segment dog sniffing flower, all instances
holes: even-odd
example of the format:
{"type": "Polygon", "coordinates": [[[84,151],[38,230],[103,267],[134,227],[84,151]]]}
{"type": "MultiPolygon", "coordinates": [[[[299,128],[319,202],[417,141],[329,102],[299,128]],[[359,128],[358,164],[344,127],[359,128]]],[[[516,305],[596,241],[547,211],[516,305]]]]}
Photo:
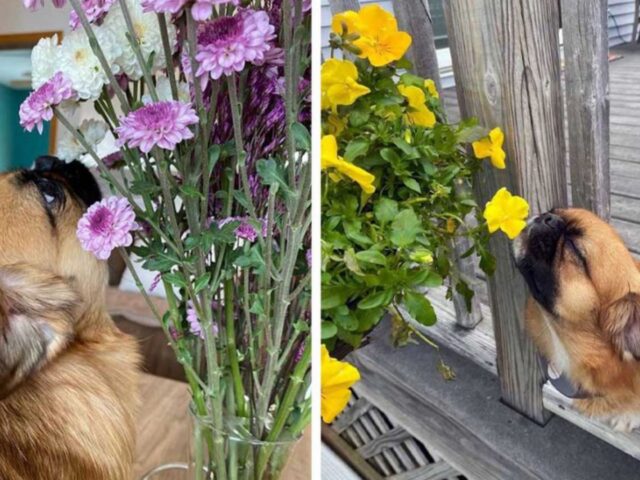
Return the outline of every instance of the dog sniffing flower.
{"type": "Polygon", "coordinates": [[[340,361],[331,357],[325,345],[321,345],[321,412],[322,418],[325,423],[331,423],[337,416],[347,405],[351,396],[351,392],[350,387],[355,383],[360,380],[360,375],[358,369],[349,363],[340,361]]]}
{"type": "Polygon", "coordinates": [[[57,106],[64,101],[75,97],[76,93],[72,86],[71,82],[61,72],[57,72],[52,78],[30,94],[27,98],[21,105],[19,110],[20,124],[24,129],[31,132],[35,126],[40,134],[43,130],[43,122],[52,120],[53,114],[53,107],[57,106]]]}
{"type": "Polygon", "coordinates": [[[330,59],[323,63],[321,71],[321,101],[323,109],[332,109],[335,113],[337,106],[344,105],[351,105],[360,97],[369,93],[371,89],[358,83],[358,72],[356,67],[351,61],[335,59],[330,59]]]}
{"type": "Polygon", "coordinates": [[[231,3],[236,6],[239,5],[239,0],[196,0],[192,7],[191,11],[193,18],[197,21],[204,21],[208,20],[211,16],[213,12],[213,7],[216,6],[223,5],[231,3]]]}
{"type": "Polygon", "coordinates": [[[77,235],[83,249],[94,254],[99,260],[107,260],[114,248],[130,246],[134,240],[131,232],[138,229],[138,225],[135,221],[135,213],[126,198],[108,197],[99,202],[92,205],[78,222],[77,235]]]}
{"type": "Polygon", "coordinates": [[[247,62],[259,65],[264,62],[266,53],[272,48],[270,43],[275,37],[275,28],[269,22],[269,17],[266,12],[247,9],[233,16],[225,16],[219,17],[206,23],[199,30],[196,57],[200,65],[196,74],[198,78],[208,73],[214,81],[224,75],[228,76],[243,70],[247,62]]]}
{"type": "MultiPolygon", "coordinates": [[[[375,190],[374,184],[375,176],[338,156],[338,150],[336,138],[332,135],[324,135],[321,141],[321,170],[334,169],[341,174],[348,177],[359,184],[363,191],[368,194],[372,194],[375,190]]],[[[332,177],[333,181],[338,178],[332,177]]]]}
{"type": "Polygon", "coordinates": [[[193,133],[188,126],[198,123],[199,119],[195,111],[190,104],[177,101],[165,101],[150,104],[136,110],[121,119],[120,125],[116,130],[119,146],[139,147],[141,151],[148,153],[155,146],[172,151],[175,146],[184,140],[193,138],[193,133]]]}
{"type": "MultiPolygon", "coordinates": [[[[92,23],[101,20],[108,12],[113,5],[118,0],[81,0],[81,7],[90,23],[92,23]]],[[[72,10],[70,14],[70,25],[73,31],[80,25],[80,20],[75,10],[72,10]]]]}
{"type": "Polygon", "coordinates": [[[409,123],[422,127],[431,128],[435,125],[436,121],[435,115],[426,105],[426,96],[424,92],[421,88],[414,86],[409,86],[399,85],[398,88],[399,92],[407,99],[409,106],[406,117],[409,123]]]}
{"type": "Polygon", "coordinates": [[[521,197],[513,195],[503,186],[486,205],[483,215],[486,221],[490,233],[493,233],[500,229],[512,240],[525,228],[526,224],[525,220],[528,216],[529,212],[529,206],[526,200],[521,197]]]}
{"type": "Polygon", "coordinates": [[[489,135],[483,139],[476,141],[472,143],[474,154],[478,159],[490,158],[492,165],[496,168],[501,169],[505,169],[505,162],[506,154],[502,148],[504,140],[504,134],[500,128],[496,127],[490,131],[489,135]]]}

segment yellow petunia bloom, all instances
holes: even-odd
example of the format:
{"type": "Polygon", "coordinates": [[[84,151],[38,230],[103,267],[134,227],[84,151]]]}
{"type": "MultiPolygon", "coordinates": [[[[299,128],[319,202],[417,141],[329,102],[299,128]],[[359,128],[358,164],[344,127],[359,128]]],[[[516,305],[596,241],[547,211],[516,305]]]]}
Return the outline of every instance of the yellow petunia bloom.
{"type": "Polygon", "coordinates": [[[439,93],[437,90],[435,83],[432,79],[426,79],[424,83],[424,86],[432,97],[439,98],[439,93]]]}
{"type": "Polygon", "coordinates": [[[337,34],[341,35],[345,33],[350,34],[358,33],[358,29],[359,17],[358,13],[350,10],[334,15],[332,22],[332,31],[337,34]]]}
{"type": "Polygon", "coordinates": [[[363,7],[358,13],[358,18],[354,25],[356,32],[360,37],[352,43],[360,49],[360,58],[367,58],[372,65],[376,67],[384,66],[403,57],[413,41],[411,37],[407,32],[398,31],[397,22],[393,15],[374,3],[363,7]]]}
{"type": "Polygon", "coordinates": [[[493,233],[500,229],[512,240],[517,237],[527,224],[525,220],[529,214],[529,206],[526,200],[521,197],[513,195],[503,186],[486,205],[483,215],[486,221],[490,233],[493,233]]]}
{"type": "Polygon", "coordinates": [[[501,169],[505,169],[505,162],[506,154],[502,148],[504,141],[504,134],[501,129],[502,128],[497,127],[491,130],[488,137],[472,143],[474,154],[478,159],[481,159],[489,157],[492,164],[495,168],[501,169]]]}
{"type": "Polygon", "coordinates": [[[424,92],[421,88],[414,86],[410,86],[398,85],[398,91],[407,99],[410,109],[406,115],[409,122],[418,126],[429,128],[432,128],[436,122],[435,114],[426,106],[426,96],[424,92]]]}
{"type": "Polygon", "coordinates": [[[357,83],[358,73],[356,66],[351,62],[347,60],[329,59],[322,65],[321,76],[321,101],[323,109],[331,109],[335,112],[338,105],[351,105],[360,97],[369,93],[371,89],[357,83]]]}
{"type": "Polygon", "coordinates": [[[347,362],[340,361],[331,357],[325,345],[321,345],[321,412],[322,418],[325,423],[331,423],[342,411],[346,407],[351,396],[351,392],[350,387],[355,383],[360,380],[360,375],[358,369],[347,362]]]}
{"type": "Polygon", "coordinates": [[[347,177],[359,184],[363,191],[368,194],[372,194],[375,190],[373,183],[376,177],[363,169],[345,160],[338,155],[338,150],[336,138],[332,135],[324,135],[321,141],[321,170],[334,169],[336,170],[329,173],[330,178],[336,182],[341,178],[335,173],[337,172],[347,177]]]}

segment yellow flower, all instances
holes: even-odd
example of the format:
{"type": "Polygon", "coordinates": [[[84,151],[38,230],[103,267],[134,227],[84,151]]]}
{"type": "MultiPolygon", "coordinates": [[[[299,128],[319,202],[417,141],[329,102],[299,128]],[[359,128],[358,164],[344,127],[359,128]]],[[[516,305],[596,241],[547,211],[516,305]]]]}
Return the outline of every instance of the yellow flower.
{"type": "Polygon", "coordinates": [[[432,97],[439,98],[439,93],[436,88],[435,82],[431,79],[426,79],[424,82],[424,86],[432,97]]]}
{"type": "Polygon", "coordinates": [[[322,108],[336,110],[338,105],[352,105],[359,97],[369,93],[371,89],[357,83],[358,73],[356,66],[351,62],[347,60],[329,59],[322,65],[321,76],[321,86],[322,108]]]}
{"type": "Polygon", "coordinates": [[[410,109],[406,116],[410,123],[423,127],[432,128],[436,122],[435,114],[426,106],[426,96],[424,92],[421,88],[414,86],[409,86],[399,85],[398,90],[408,101],[410,109]]]}
{"type": "Polygon", "coordinates": [[[526,200],[521,197],[513,195],[503,186],[486,205],[483,216],[487,222],[489,232],[493,233],[500,229],[512,240],[525,228],[526,224],[525,220],[529,213],[529,206],[526,200]]]}
{"type": "Polygon", "coordinates": [[[413,261],[424,264],[433,264],[433,257],[432,252],[426,249],[417,249],[410,254],[410,257],[413,261]]]}
{"type": "Polygon", "coordinates": [[[332,20],[332,31],[338,35],[342,35],[343,33],[350,34],[357,33],[358,29],[357,25],[359,21],[359,15],[354,11],[349,10],[335,15],[332,20]]]}
{"type": "Polygon", "coordinates": [[[350,387],[356,382],[360,380],[360,374],[356,367],[346,362],[340,361],[331,357],[325,345],[321,345],[321,412],[322,418],[325,423],[331,423],[337,416],[346,407],[351,396],[351,392],[350,387]]]}
{"type": "MultiPolygon", "coordinates": [[[[375,190],[374,184],[375,176],[338,156],[338,150],[336,138],[332,135],[324,135],[321,141],[321,170],[332,168],[341,174],[348,177],[359,184],[363,191],[368,194],[372,194],[375,190]]],[[[341,178],[332,171],[329,175],[335,182],[341,178]]]]}
{"type": "Polygon", "coordinates": [[[457,225],[456,221],[452,218],[448,218],[446,222],[446,231],[449,233],[454,233],[457,227],[457,225]]]}
{"type": "Polygon", "coordinates": [[[360,58],[367,58],[372,65],[376,67],[384,66],[403,57],[410,46],[412,41],[411,36],[405,32],[398,31],[396,18],[377,4],[364,6],[358,13],[358,18],[354,25],[360,37],[352,43],[360,49],[360,58]]]}
{"type": "Polygon", "coordinates": [[[502,128],[497,127],[491,130],[488,137],[472,143],[474,154],[478,159],[481,159],[489,157],[492,164],[495,168],[501,169],[505,169],[505,159],[506,155],[502,147],[504,140],[504,134],[501,129],[502,128]]]}

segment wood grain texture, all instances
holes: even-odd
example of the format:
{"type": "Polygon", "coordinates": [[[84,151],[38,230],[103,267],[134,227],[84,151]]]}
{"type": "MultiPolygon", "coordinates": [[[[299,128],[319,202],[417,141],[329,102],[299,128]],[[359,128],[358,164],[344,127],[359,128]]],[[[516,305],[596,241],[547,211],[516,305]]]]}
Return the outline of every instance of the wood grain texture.
{"type": "Polygon", "coordinates": [[[607,0],[562,0],[561,5],[564,47],[567,125],[568,150],[571,176],[572,204],[577,207],[585,208],[608,220],[610,215],[609,136],[609,76],[607,10],[607,0]]]}
{"type": "Polygon", "coordinates": [[[331,11],[333,15],[348,10],[352,10],[359,11],[360,7],[358,0],[330,0],[330,5],[331,11]]]}
{"type": "MultiPolygon", "coordinates": [[[[140,392],[143,405],[138,416],[137,425],[137,448],[134,479],[139,479],[143,474],[162,464],[173,462],[185,462],[188,457],[190,437],[190,420],[188,412],[189,394],[186,384],[146,374],[142,374],[140,384],[140,392]]],[[[283,480],[309,480],[311,473],[311,433],[308,429],[301,440],[295,445],[283,475],[283,480]]],[[[157,480],[189,480],[183,472],[167,473],[158,475],[157,480]]]]}
{"type": "Polygon", "coordinates": [[[433,464],[425,465],[415,470],[395,475],[389,478],[388,480],[442,480],[451,477],[456,478],[458,472],[444,461],[440,461],[433,464]]]}
{"type": "MultiPolygon", "coordinates": [[[[559,13],[556,2],[541,2],[533,0],[449,0],[444,3],[460,110],[463,117],[477,117],[482,125],[489,127],[501,126],[505,134],[506,170],[495,170],[486,162],[476,186],[476,195],[480,204],[489,200],[498,189],[505,186],[512,192],[527,198],[533,214],[546,211],[552,207],[566,205],[566,178],[564,164],[563,116],[558,48],[559,13]]],[[[545,423],[549,417],[542,404],[542,376],[532,342],[525,336],[523,313],[526,291],[523,280],[516,270],[511,259],[510,244],[504,235],[493,235],[490,244],[497,261],[497,271],[489,282],[503,401],[538,423],[545,423]]]]}

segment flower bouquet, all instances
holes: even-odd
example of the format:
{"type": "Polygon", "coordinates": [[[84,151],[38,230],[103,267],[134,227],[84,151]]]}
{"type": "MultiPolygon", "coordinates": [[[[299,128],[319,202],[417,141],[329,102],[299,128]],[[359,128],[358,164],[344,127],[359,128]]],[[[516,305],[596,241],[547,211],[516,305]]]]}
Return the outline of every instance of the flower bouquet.
{"type": "MultiPolygon", "coordinates": [[[[310,199],[309,3],[298,0],[71,0],[71,31],[61,42],[56,37],[42,40],[32,51],[34,91],[20,108],[20,125],[30,131],[55,117],[66,129],[58,154],[67,161],[79,159],[97,167],[114,194],[89,209],[78,225],[78,237],[84,248],[104,260],[119,248],[144,296],[149,298],[136,271],[141,268],[157,273],[154,283],[164,285],[169,310],[161,313],[148,301],[185,373],[191,393],[194,429],[193,456],[190,466],[193,478],[240,479],[278,478],[290,445],[310,422],[311,400],[309,395],[311,346],[309,339],[310,199]],[[75,121],[80,104],[93,106],[99,119],[75,121]],[[96,147],[107,135],[112,141],[113,151],[103,153],[96,147]],[[135,253],[142,263],[134,266],[128,252],[135,253]]],[[[36,10],[44,0],[25,0],[25,6],[36,10]]],[[[53,0],[54,6],[62,7],[66,0],[53,0]]]]}
{"type": "Polygon", "coordinates": [[[482,166],[481,158],[487,158],[495,168],[505,169],[504,137],[499,127],[490,131],[471,119],[455,124],[448,123],[434,81],[408,73],[413,66],[403,57],[412,42],[411,35],[399,30],[394,16],[373,3],[357,11],[348,11],[334,16],[330,41],[332,56],[323,63],[321,72],[323,137],[321,142],[322,190],[322,340],[331,349],[339,344],[347,349],[358,347],[364,337],[387,312],[391,315],[395,344],[405,344],[414,333],[430,343],[415,327],[415,322],[427,326],[436,323],[436,313],[424,291],[424,287],[438,287],[446,284],[450,299],[455,291],[464,298],[469,309],[474,293],[466,278],[457,271],[452,250],[453,239],[466,236],[470,247],[463,256],[477,255],[480,267],[489,275],[494,270],[494,260],[488,249],[489,234],[501,227],[512,239],[524,226],[529,207],[524,200],[502,189],[484,211],[476,202],[471,187],[482,166]]]}

